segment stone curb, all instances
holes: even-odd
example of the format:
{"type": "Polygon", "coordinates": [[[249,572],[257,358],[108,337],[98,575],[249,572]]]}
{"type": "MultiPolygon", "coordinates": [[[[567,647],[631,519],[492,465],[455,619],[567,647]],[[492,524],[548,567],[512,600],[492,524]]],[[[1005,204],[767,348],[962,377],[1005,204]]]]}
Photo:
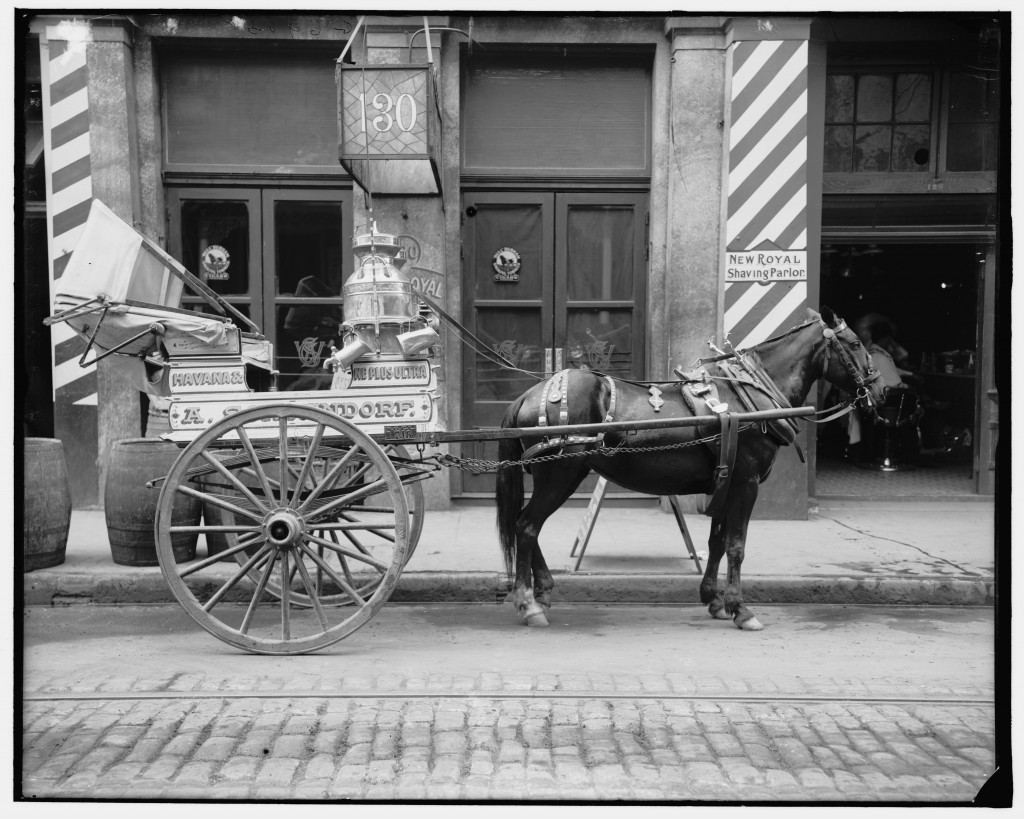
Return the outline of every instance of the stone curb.
{"type": "MultiPolygon", "coordinates": [[[[823,576],[787,577],[753,576],[743,580],[744,599],[749,603],[922,605],[989,606],[995,603],[994,580],[938,577],[853,577],[823,576]]],[[[174,599],[160,573],[138,572],[118,574],[50,573],[42,571],[24,575],[24,605],[51,606],[82,604],[124,605],[174,603],[174,599]]],[[[566,602],[654,604],[699,604],[699,575],[685,575],[555,573],[554,601],[566,602]]],[[[502,602],[509,586],[504,574],[489,572],[405,572],[388,601],[413,603],[502,602]]]]}

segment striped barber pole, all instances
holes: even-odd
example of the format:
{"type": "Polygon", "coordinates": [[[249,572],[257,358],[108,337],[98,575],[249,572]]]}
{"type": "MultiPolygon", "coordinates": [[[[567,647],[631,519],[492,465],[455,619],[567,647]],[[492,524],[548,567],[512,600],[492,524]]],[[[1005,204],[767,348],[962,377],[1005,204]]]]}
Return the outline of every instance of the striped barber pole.
{"type": "Polygon", "coordinates": [[[748,348],[802,321],[807,301],[808,195],[808,41],[798,40],[754,40],[735,42],[731,47],[732,78],[728,141],[728,182],[726,190],[726,247],[723,265],[725,288],[724,329],[734,348],[748,348]]]}
{"type": "MultiPolygon", "coordinates": [[[[89,128],[90,124],[85,39],[58,39],[61,31],[59,27],[47,30],[50,37],[42,47],[42,77],[45,159],[47,176],[48,232],[51,279],[50,287],[51,299],[55,294],[57,284],[84,229],[92,198],[89,128]]],[[[70,405],[93,406],[97,405],[97,375],[95,365],[80,367],[78,363],[86,342],[78,337],[65,322],[52,326],[54,402],[57,407],[70,405]]]]}

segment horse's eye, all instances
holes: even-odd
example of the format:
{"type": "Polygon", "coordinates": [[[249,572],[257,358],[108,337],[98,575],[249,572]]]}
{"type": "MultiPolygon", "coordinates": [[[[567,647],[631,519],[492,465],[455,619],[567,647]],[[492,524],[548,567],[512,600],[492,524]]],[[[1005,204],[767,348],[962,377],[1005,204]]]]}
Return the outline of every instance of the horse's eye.
{"type": "Polygon", "coordinates": [[[859,341],[852,341],[851,344],[851,348],[855,349],[859,349],[862,345],[859,341]]]}

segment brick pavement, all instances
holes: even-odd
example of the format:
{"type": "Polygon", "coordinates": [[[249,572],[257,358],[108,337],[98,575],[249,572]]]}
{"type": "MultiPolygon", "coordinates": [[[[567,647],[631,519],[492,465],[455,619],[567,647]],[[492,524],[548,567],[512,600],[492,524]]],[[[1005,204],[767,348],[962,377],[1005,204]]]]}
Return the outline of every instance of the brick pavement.
{"type": "Polygon", "coordinates": [[[970,801],[994,770],[991,692],[921,689],[892,680],[892,691],[879,684],[815,686],[815,695],[836,700],[800,699],[799,680],[763,680],[749,686],[678,675],[554,675],[527,677],[430,675],[422,678],[381,677],[334,680],[316,676],[260,679],[257,686],[195,674],[142,679],[79,680],[72,685],[37,679],[24,704],[23,787],[26,797],[53,798],[497,800],[792,801],[970,801]],[[850,697],[925,697],[934,702],[859,700],[850,697]]]}

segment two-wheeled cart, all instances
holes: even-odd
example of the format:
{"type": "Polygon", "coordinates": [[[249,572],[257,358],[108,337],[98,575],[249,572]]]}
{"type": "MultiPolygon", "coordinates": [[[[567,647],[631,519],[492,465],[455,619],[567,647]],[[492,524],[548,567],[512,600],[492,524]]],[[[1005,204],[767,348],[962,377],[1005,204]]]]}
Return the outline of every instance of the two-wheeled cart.
{"type": "MultiPolygon", "coordinates": [[[[161,436],[182,448],[168,475],[154,475],[148,486],[160,492],[154,526],[159,567],[176,600],[201,627],[232,646],[261,654],[298,654],[331,646],[368,622],[390,596],[419,539],[424,513],[422,482],[442,468],[442,459],[423,452],[446,444],[514,437],[569,441],[601,433],[706,424],[707,417],[448,432],[438,428],[434,353],[439,342],[435,315],[424,309],[403,271],[397,238],[371,230],[353,241],[360,265],[344,286],[345,320],[338,330],[344,344],[327,359],[335,371],[330,390],[278,392],[268,388],[274,377],[271,345],[251,322],[154,244],[95,201],[84,234],[63,275],[50,324],[65,322],[88,341],[82,364],[111,356],[118,369],[143,391],[169,399],[169,432],[161,436]],[[193,559],[177,563],[171,537],[184,534],[206,543],[193,559]],[[176,522],[175,507],[188,497],[199,499],[205,511],[199,524],[176,522]],[[205,298],[208,313],[177,308],[184,284],[205,298]]],[[[736,415],[750,421],[804,414],[808,408],[736,415]]]]}

